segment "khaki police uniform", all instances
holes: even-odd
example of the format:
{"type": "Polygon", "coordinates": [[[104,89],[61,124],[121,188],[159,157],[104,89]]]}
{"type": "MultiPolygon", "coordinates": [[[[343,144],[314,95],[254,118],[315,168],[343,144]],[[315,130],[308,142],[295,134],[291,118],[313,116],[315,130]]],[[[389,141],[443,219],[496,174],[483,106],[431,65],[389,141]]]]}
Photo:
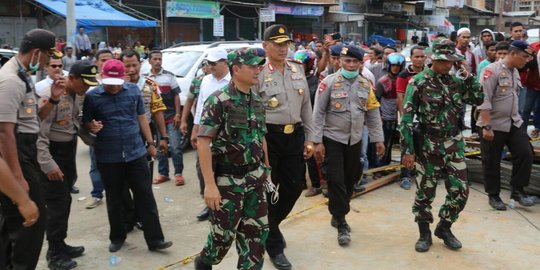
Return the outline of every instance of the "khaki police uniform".
{"type": "Polygon", "coordinates": [[[266,245],[268,254],[272,257],[283,253],[284,245],[283,236],[278,226],[291,211],[302,190],[303,182],[305,181],[303,151],[305,141],[313,141],[312,109],[310,101],[309,89],[302,64],[291,60],[286,60],[283,74],[268,60],[259,76],[259,84],[254,87],[254,91],[260,95],[266,111],[267,134],[266,139],[268,144],[270,165],[272,169],[272,181],[278,186],[279,198],[276,204],[268,203],[270,233],[266,245]]]}
{"type": "MultiPolygon", "coordinates": [[[[518,92],[521,87],[521,83],[518,70],[514,68],[510,69],[505,64],[503,60],[488,65],[482,72],[480,82],[482,84],[484,95],[484,103],[477,109],[490,111],[490,116],[491,120],[489,124],[494,132],[494,138],[491,142],[481,138],[481,152],[483,168],[485,192],[491,195],[499,195],[500,191],[500,180],[501,176],[500,169],[501,154],[505,145],[509,148],[512,154],[513,172],[510,183],[513,189],[521,190],[528,185],[532,168],[533,156],[532,150],[526,130],[521,128],[523,121],[518,111],[518,92]]],[[[481,118],[477,121],[477,125],[482,128],[487,125],[481,118]]]]}
{"type": "Polygon", "coordinates": [[[315,131],[314,143],[324,143],[326,150],[324,164],[327,169],[326,179],[328,184],[329,210],[334,217],[344,217],[350,210],[349,204],[355,182],[361,177],[362,169],[360,160],[361,142],[364,125],[368,127],[370,137],[372,142],[384,142],[381,117],[379,109],[380,105],[377,101],[369,80],[360,75],[353,79],[346,79],[338,72],[330,75],[321,82],[316,96],[313,115],[315,131]]]}
{"type": "Polygon", "coordinates": [[[19,161],[23,175],[29,186],[29,195],[39,208],[40,214],[39,220],[32,227],[22,227],[22,219],[16,205],[6,196],[0,193],[1,217],[3,225],[0,229],[0,270],[10,265],[16,269],[34,269],[37,264],[42,245],[45,228],[46,209],[44,203],[40,184],[42,175],[37,160],[37,154],[36,141],[38,137],[39,125],[37,98],[32,80],[18,58],[14,55],[0,70],[0,122],[16,124],[15,134],[19,161]]]}

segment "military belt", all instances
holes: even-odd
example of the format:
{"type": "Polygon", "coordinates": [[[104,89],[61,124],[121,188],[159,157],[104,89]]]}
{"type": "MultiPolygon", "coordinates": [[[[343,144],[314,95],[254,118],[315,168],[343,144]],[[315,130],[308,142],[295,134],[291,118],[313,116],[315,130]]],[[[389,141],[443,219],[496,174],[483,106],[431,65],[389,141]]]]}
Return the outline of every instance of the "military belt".
{"type": "Polygon", "coordinates": [[[219,176],[228,175],[242,176],[247,174],[259,168],[261,164],[257,163],[254,163],[256,164],[251,164],[240,166],[230,165],[220,164],[216,164],[215,170],[215,174],[219,176]]]}
{"type": "Polygon", "coordinates": [[[420,124],[419,126],[421,131],[426,134],[436,136],[449,136],[454,137],[452,136],[457,136],[461,131],[458,127],[454,127],[450,129],[446,130],[444,130],[425,125],[426,124],[420,124]]]}
{"type": "Polygon", "coordinates": [[[303,127],[302,123],[301,122],[294,124],[281,125],[271,124],[266,124],[268,132],[279,133],[287,134],[291,134],[295,132],[296,130],[297,129],[303,127]]]}

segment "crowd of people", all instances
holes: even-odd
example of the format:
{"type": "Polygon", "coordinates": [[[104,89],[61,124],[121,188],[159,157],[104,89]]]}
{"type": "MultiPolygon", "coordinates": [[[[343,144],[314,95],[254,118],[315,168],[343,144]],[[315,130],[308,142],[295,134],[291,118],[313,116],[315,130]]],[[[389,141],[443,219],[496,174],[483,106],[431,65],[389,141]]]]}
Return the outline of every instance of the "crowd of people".
{"type": "Polygon", "coordinates": [[[140,74],[142,53],[135,49],[126,49],[118,54],[107,48],[96,51],[95,58],[79,60],[90,50],[82,28],[73,47],[60,48],[53,32],[36,28],[25,34],[18,53],[0,69],[0,195],[1,210],[0,269],[35,269],[45,235],[48,242],[46,257],[49,269],[71,269],[77,266],[75,258],[85,253],[85,247],[66,244],[71,198],[78,172],[75,160],[79,137],[90,148],[92,192],[86,208],[92,209],[106,202],[109,225],[110,253],[121,249],[129,232],[136,227],[142,230],[149,251],[158,251],[171,247],[162,230],[152,186],[170,181],[169,156],[173,162],[175,186],[185,185],[181,140],[189,139],[198,156],[196,168],[202,196],[206,206],[196,217],[201,221],[209,219],[211,226],[203,248],[195,260],[195,269],[210,269],[221,261],[235,241],[239,256],[237,269],[261,269],[266,252],[276,269],[292,269],[292,264],[285,254],[286,241],[280,227],[309,182],[305,196],[328,196],[329,224],[336,228],[337,244],[345,247],[352,241],[351,227],[346,220],[353,192],[363,190],[367,180],[364,170],[387,165],[393,161],[392,148],[399,143],[399,160],[402,164],[399,185],[404,189],[417,188],[412,210],[420,231],[415,251],[426,252],[433,243],[430,226],[435,220],[431,212],[438,180],[444,180],[447,193],[434,233],[449,249],[459,249],[463,246],[450,229],[467,203],[468,192],[463,130],[471,127],[473,138],[480,141],[485,191],[489,205],[500,212],[507,208],[500,196],[500,164],[504,146],[512,153],[511,198],[524,206],[533,206],[537,200],[523,191],[530,179],[533,157],[529,137],[537,137],[540,129],[540,102],[536,93],[540,84],[537,56],[540,44],[529,44],[523,39],[524,25],[513,23],[508,40],[498,41],[491,30],[485,29],[479,34],[480,44],[471,47],[471,31],[465,27],[456,31],[454,41],[439,33],[430,44],[413,44],[408,61],[399,48],[377,44],[365,47],[342,43],[338,34],[321,41],[314,40],[304,48],[296,49],[285,25],[275,24],[265,29],[262,48],[241,48],[230,52],[218,47],[210,50],[201,68],[204,74],[194,79],[190,89],[180,89],[173,73],[162,68],[161,51],[145,51],[152,69],[146,74],[140,74]],[[29,74],[46,69],[47,77],[34,84],[29,74]],[[186,138],[190,110],[195,113],[191,138],[186,138]],[[466,104],[474,106],[470,127],[465,122],[466,104]],[[190,91],[182,109],[179,98],[180,91],[190,91]],[[531,112],[536,128],[528,135],[527,130],[531,112]],[[158,161],[157,175],[153,177],[154,158],[158,161]]]}

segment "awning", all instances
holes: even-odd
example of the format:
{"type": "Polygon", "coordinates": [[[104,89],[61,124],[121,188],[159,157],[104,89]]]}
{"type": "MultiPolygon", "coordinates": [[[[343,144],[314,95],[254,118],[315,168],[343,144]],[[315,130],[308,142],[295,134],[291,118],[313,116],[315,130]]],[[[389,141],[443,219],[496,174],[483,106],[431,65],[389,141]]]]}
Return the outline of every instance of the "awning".
{"type": "MultiPolygon", "coordinates": [[[[140,20],[123,13],[113,8],[103,0],[75,0],[75,17],[77,24],[77,28],[84,27],[86,32],[90,32],[105,27],[117,26],[141,28],[157,27],[157,21],[144,20],[140,20]]],[[[47,9],[65,18],[66,18],[66,0],[35,0],[47,9]]]]}

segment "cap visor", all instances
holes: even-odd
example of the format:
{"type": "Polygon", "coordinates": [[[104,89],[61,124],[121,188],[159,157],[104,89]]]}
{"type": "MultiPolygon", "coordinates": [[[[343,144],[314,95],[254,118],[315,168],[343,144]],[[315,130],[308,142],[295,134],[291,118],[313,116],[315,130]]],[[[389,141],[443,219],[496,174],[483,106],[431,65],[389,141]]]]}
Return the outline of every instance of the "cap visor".
{"type": "Polygon", "coordinates": [[[94,76],[93,78],[83,78],[83,82],[88,85],[91,86],[97,86],[98,84],[97,80],[94,76]]]}
{"type": "Polygon", "coordinates": [[[450,61],[454,62],[458,61],[462,61],[464,59],[463,56],[457,55],[436,55],[438,56],[433,55],[432,58],[434,60],[450,61]]]}
{"type": "Polygon", "coordinates": [[[262,57],[256,57],[247,62],[245,62],[245,64],[250,65],[263,65],[266,61],[266,59],[262,57]]]}
{"type": "Polygon", "coordinates": [[[49,51],[50,55],[53,56],[53,55],[58,58],[59,58],[63,57],[63,53],[59,51],[54,48],[51,48],[49,51]]]}
{"type": "Polygon", "coordinates": [[[117,78],[103,78],[102,80],[102,84],[107,85],[123,85],[124,81],[123,79],[117,78]]]}
{"type": "Polygon", "coordinates": [[[290,41],[293,41],[290,38],[286,37],[281,37],[283,38],[271,39],[271,41],[272,41],[279,44],[282,43],[290,41]]]}

